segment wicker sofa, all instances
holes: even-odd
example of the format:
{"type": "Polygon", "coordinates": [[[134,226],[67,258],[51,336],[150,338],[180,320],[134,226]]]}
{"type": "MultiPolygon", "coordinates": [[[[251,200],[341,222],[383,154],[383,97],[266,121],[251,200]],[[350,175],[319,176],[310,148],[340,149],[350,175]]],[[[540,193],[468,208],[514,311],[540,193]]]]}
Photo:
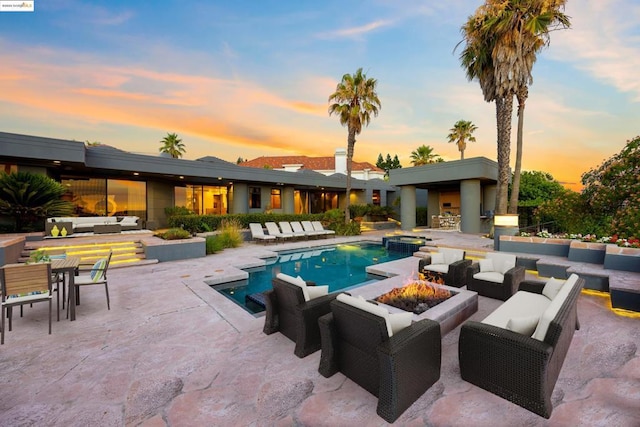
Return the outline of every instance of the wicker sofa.
{"type": "Polygon", "coordinates": [[[389,327],[385,318],[341,301],[343,294],[331,303],[331,312],[319,319],[322,342],[322,350],[318,371],[325,377],[330,377],[339,371],[378,398],[377,412],[385,421],[392,423],[440,378],[441,360],[441,334],[439,322],[427,319],[414,322],[389,336],[389,327]]]}
{"type": "Polygon", "coordinates": [[[92,232],[95,225],[120,224],[123,231],[128,230],[134,230],[141,229],[142,224],[137,216],[98,216],[94,217],[53,217],[47,219],[47,223],[72,223],[73,232],[92,232]]]}
{"type": "Polygon", "coordinates": [[[461,288],[466,285],[466,268],[472,265],[472,260],[465,260],[465,251],[460,249],[446,248],[438,248],[438,250],[430,253],[430,255],[422,257],[419,262],[418,271],[422,273],[433,274],[440,276],[444,279],[444,284],[448,286],[461,288]]]}
{"type": "Polygon", "coordinates": [[[468,290],[477,292],[480,295],[505,301],[511,297],[518,289],[519,283],[525,279],[525,266],[517,266],[517,259],[515,255],[496,252],[488,252],[484,259],[467,267],[466,276],[466,284],[468,290]]]}
{"type": "Polygon", "coordinates": [[[575,331],[579,326],[577,314],[577,301],[585,281],[574,274],[563,283],[553,278],[546,282],[522,281],[519,291],[481,322],[469,321],[462,325],[459,340],[459,360],[462,379],[512,402],[546,418],[551,417],[552,409],[551,396],[575,331]],[[552,290],[558,293],[549,300],[552,290]]]}
{"type": "MultiPolygon", "coordinates": [[[[336,298],[337,294],[329,294],[325,292],[317,292],[312,298],[304,296],[311,290],[306,289],[295,283],[290,276],[280,274],[272,280],[272,289],[264,292],[266,313],[263,332],[268,335],[279,332],[295,342],[294,355],[302,358],[320,349],[321,343],[318,322],[319,317],[330,312],[330,302],[336,298]]],[[[314,287],[313,282],[305,282],[307,286],[314,287]]],[[[325,286],[318,286],[319,290],[327,291],[325,286]]]]}

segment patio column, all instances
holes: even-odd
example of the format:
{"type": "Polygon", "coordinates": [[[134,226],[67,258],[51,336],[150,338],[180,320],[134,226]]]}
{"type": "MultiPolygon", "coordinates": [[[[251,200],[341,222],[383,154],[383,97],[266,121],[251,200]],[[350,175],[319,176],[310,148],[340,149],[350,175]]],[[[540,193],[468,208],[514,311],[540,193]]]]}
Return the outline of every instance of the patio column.
{"type": "Polygon", "coordinates": [[[433,225],[432,216],[439,216],[440,212],[439,192],[434,189],[429,189],[427,197],[427,226],[431,228],[433,225]]]}
{"type": "Polygon", "coordinates": [[[243,183],[233,183],[233,190],[232,213],[248,213],[248,185],[243,183]]]}
{"type": "Polygon", "coordinates": [[[412,230],[416,225],[416,186],[406,185],[401,187],[401,230],[412,230]]]}
{"type": "Polygon", "coordinates": [[[461,222],[460,231],[464,233],[480,233],[480,228],[481,190],[480,181],[476,179],[469,180],[464,180],[460,182],[461,205],[461,222]]]}
{"type": "Polygon", "coordinates": [[[288,214],[295,214],[294,193],[294,188],[288,186],[283,188],[282,195],[282,203],[283,213],[288,214]]]}

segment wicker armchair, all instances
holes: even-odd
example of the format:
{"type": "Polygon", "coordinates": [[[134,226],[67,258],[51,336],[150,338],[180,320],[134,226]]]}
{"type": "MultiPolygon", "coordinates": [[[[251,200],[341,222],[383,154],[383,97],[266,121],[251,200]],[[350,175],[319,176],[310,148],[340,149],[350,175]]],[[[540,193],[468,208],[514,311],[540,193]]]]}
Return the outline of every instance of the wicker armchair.
{"type": "MultiPolygon", "coordinates": [[[[475,321],[468,321],[462,325],[459,340],[459,360],[462,379],[486,390],[546,418],[550,417],[553,409],[551,397],[575,330],[579,328],[577,313],[577,301],[585,280],[579,278],[562,303],[554,318],[550,322],[543,341],[499,327],[475,321]]],[[[521,291],[541,293],[545,284],[532,281],[523,281],[520,287],[521,291]]]]}
{"type": "MultiPolygon", "coordinates": [[[[330,303],[338,294],[329,294],[305,301],[302,288],[274,277],[271,282],[274,289],[264,292],[265,298],[266,314],[263,332],[268,335],[279,332],[295,342],[295,355],[302,358],[320,349],[321,344],[318,318],[330,312],[330,303]]],[[[312,282],[307,282],[307,285],[312,285],[312,282]]]]}
{"type": "Polygon", "coordinates": [[[441,353],[441,335],[439,323],[426,319],[411,324],[389,338],[385,319],[337,300],[331,303],[331,313],[321,317],[319,321],[322,340],[322,350],[319,371],[324,377],[330,377],[339,371],[378,398],[377,414],[391,424],[428,389],[440,379],[441,353]]]}
{"type": "Polygon", "coordinates": [[[473,264],[466,268],[466,281],[467,289],[476,292],[480,295],[505,301],[511,297],[518,289],[519,285],[525,278],[525,267],[516,265],[517,258],[512,254],[494,253],[486,253],[486,259],[494,262],[496,271],[482,272],[482,261],[473,264]],[[508,263],[514,266],[508,269],[501,269],[501,265],[505,265],[508,263]]]}
{"type": "Polygon", "coordinates": [[[465,259],[465,251],[459,249],[439,248],[437,252],[444,255],[443,263],[435,263],[433,254],[420,259],[418,269],[420,273],[434,274],[441,277],[444,281],[444,285],[461,288],[466,285],[466,268],[472,265],[472,260],[465,259]]]}

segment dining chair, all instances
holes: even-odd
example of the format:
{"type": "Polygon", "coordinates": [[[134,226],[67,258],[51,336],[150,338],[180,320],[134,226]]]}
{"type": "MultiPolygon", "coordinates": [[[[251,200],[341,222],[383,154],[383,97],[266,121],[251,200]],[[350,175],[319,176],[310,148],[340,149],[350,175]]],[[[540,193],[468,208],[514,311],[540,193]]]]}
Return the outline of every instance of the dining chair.
{"type": "Polygon", "coordinates": [[[79,274],[74,279],[76,301],[70,301],[71,297],[71,292],[68,292],[69,298],[67,310],[67,318],[69,315],[69,306],[74,303],[79,303],[79,289],[82,287],[94,285],[104,285],[105,289],[108,310],[110,310],[110,303],[107,278],[107,272],[113,252],[110,250],[107,256],[96,261],[91,269],[83,272],[83,270],[79,270],[79,274]]]}
{"type": "Polygon", "coordinates": [[[8,326],[10,332],[12,329],[12,307],[41,302],[49,302],[49,334],[51,334],[52,290],[52,286],[51,267],[50,263],[34,263],[32,264],[9,264],[0,268],[0,278],[2,293],[0,331],[0,344],[4,344],[5,326],[5,317],[9,319],[8,326]]]}

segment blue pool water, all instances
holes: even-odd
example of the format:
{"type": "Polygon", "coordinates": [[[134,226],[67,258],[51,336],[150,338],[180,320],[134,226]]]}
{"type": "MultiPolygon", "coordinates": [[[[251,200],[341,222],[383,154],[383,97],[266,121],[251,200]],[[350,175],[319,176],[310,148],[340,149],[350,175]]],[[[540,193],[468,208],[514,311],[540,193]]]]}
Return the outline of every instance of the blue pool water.
{"type": "Polygon", "coordinates": [[[238,304],[248,311],[255,314],[265,310],[262,306],[251,301],[247,296],[259,293],[271,289],[271,279],[281,272],[293,276],[300,276],[307,281],[314,281],[318,285],[329,285],[329,293],[349,288],[377,278],[366,273],[366,267],[375,264],[382,263],[407,257],[410,254],[387,250],[384,246],[373,243],[353,243],[310,249],[303,251],[280,253],[278,259],[264,267],[249,270],[249,280],[212,286],[218,291],[238,304]]]}

